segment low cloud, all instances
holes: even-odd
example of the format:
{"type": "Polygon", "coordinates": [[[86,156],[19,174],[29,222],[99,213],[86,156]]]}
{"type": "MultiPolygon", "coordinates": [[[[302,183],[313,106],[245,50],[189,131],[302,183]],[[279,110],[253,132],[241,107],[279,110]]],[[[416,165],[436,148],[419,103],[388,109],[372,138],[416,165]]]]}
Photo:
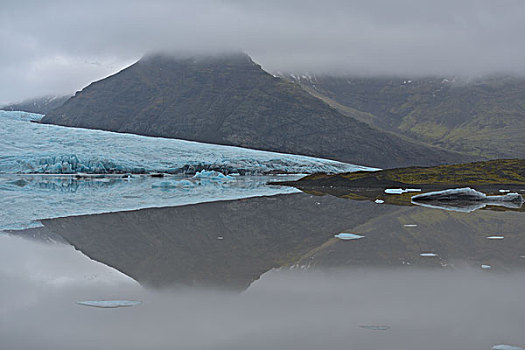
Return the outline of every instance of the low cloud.
{"type": "Polygon", "coordinates": [[[0,78],[3,83],[0,87],[0,103],[48,93],[71,93],[126,66],[150,51],[196,52],[242,50],[248,53],[266,69],[275,72],[328,73],[369,75],[392,74],[408,76],[429,75],[479,75],[491,73],[525,73],[525,47],[521,34],[525,32],[525,2],[518,0],[470,0],[458,1],[402,0],[393,2],[384,0],[333,0],[321,1],[305,0],[275,1],[204,0],[194,1],[130,1],[118,0],[75,2],[62,0],[40,1],[21,1],[2,4],[0,15],[0,78]]]}

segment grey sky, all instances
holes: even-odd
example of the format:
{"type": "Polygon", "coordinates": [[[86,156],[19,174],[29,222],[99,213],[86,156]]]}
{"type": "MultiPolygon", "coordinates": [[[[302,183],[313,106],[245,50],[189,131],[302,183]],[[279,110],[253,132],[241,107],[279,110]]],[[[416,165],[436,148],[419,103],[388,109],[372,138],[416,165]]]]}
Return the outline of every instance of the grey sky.
{"type": "Polygon", "coordinates": [[[122,68],[150,51],[169,50],[177,51],[244,50],[266,69],[273,71],[309,73],[341,72],[350,74],[449,75],[477,75],[496,72],[525,73],[525,19],[525,2],[521,0],[397,0],[315,0],[266,0],[262,1],[240,0],[153,1],[107,0],[78,1],[64,0],[34,1],[26,0],[3,0],[0,5],[0,103],[51,93],[69,93],[122,68]]]}

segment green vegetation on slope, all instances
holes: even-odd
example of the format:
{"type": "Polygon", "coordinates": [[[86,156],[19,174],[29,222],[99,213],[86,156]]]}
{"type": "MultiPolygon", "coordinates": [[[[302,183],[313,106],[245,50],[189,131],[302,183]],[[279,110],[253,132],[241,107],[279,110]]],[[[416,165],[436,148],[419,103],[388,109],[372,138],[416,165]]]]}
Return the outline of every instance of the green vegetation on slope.
{"type": "Polygon", "coordinates": [[[452,79],[432,78],[410,80],[398,78],[357,78],[335,77],[316,77],[309,79],[298,79],[299,82],[318,97],[325,96],[325,100],[345,115],[345,108],[356,118],[376,127],[447,149],[490,158],[525,158],[525,79],[504,77],[493,77],[475,81],[461,82],[452,79]]]}
{"type": "Polygon", "coordinates": [[[432,167],[414,167],[390,169],[374,172],[357,172],[331,175],[321,174],[314,174],[295,182],[298,185],[320,186],[363,187],[381,187],[411,185],[447,186],[454,185],[462,186],[507,184],[511,185],[525,185],[525,159],[505,159],[480,162],[448,165],[432,167]]]}

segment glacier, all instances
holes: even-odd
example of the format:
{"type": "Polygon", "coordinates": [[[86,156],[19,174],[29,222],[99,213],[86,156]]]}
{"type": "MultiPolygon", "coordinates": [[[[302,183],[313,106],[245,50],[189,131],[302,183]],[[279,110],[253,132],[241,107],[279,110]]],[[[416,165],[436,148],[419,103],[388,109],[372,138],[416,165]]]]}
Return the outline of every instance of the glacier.
{"type": "Polygon", "coordinates": [[[299,192],[296,188],[280,186],[266,186],[267,182],[294,180],[305,174],[319,172],[331,173],[375,169],[310,157],[253,150],[236,147],[215,145],[172,139],[158,138],[102,131],[72,128],[36,123],[43,115],[20,112],[0,111],[0,196],[3,208],[0,212],[0,230],[20,229],[39,226],[40,219],[168,206],[185,205],[220,200],[225,200],[299,192]],[[166,173],[161,177],[149,176],[158,173],[166,173]]]}
{"type": "Polygon", "coordinates": [[[21,174],[73,174],[77,173],[106,174],[124,173],[141,174],[156,172],[174,174],[194,174],[203,170],[220,172],[226,175],[233,173],[244,175],[256,175],[282,173],[307,174],[319,172],[334,173],[376,169],[312,157],[255,150],[237,147],[201,143],[183,140],[151,137],[95,130],[72,128],[28,122],[43,117],[31,113],[3,111],[0,115],[0,173],[21,174]]]}

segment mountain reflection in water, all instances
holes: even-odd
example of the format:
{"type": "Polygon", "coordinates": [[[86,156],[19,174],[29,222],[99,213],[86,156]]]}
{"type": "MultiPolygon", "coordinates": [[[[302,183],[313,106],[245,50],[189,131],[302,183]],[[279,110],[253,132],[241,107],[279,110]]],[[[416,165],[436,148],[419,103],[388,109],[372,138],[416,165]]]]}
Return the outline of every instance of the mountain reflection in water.
{"type": "MultiPolygon", "coordinates": [[[[481,265],[491,265],[491,270],[510,271],[525,267],[525,237],[522,232],[523,212],[478,211],[473,213],[460,213],[417,207],[382,205],[366,201],[357,201],[327,196],[316,196],[301,193],[295,194],[196,204],[176,207],[160,208],[43,220],[42,235],[60,237],[92,259],[117,269],[145,286],[154,287],[205,286],[237,290],[244,290],[264,273],[274,268],[310,268],[400,267],[407,268],[417,266],[449,269],[466,265],[481,269],[481,265]],[[340,232],[354,232],[366,237],[358,240],[343,241],[333,237],[340,232]],[[506,239],[499,241],[487,240],[486,236],[502,234],[506,239]]],[[[32,237],[38,236],[32,229],[32,237]]]]}
{"type": "Polygon", "coordinates": [[[374,349],[438,350],[447,349],[489,350],[496,344],[524,345],[525,305],[522,301],[525,288],[525,247],[522,211],[480,210],[469,214],[411,206],[399,206],[300,193],[285,195],[44,220],[42,227],[0,236],[0,281],[0,344],[7,349],[174,349],[236,350],[247,349],[374,349]],[[98,309],[78,306],[78,300],[141,300],[141,305],[120,309],[98,309]],[[363,238],[343,241],[333,236],[339,233],[356,233],[363,238]],[[31,337],[22,336],[30,328],[31,337]],[[486,239],[495,235],[504,239],[486,239]]]}

